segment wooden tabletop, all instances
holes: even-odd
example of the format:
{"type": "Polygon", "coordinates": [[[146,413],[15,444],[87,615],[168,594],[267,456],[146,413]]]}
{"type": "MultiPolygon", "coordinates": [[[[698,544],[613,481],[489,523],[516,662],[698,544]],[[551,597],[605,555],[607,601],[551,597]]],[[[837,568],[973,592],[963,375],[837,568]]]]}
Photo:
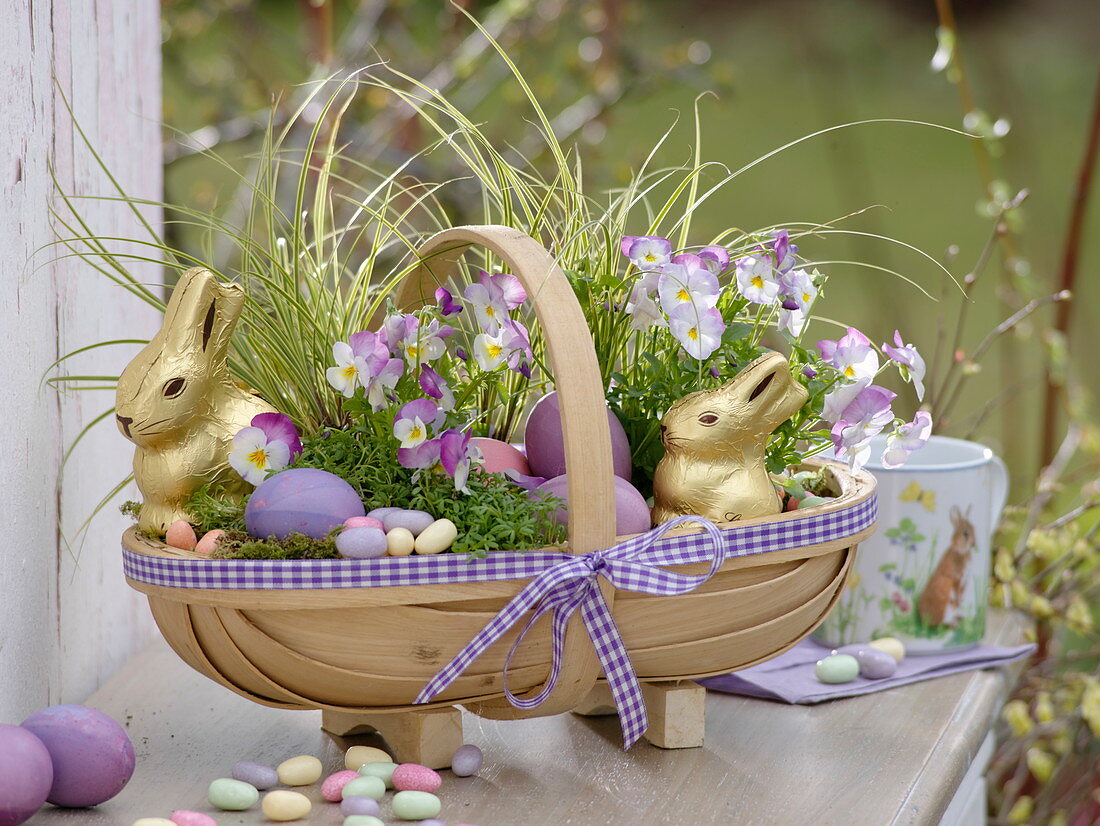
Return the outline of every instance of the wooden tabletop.
{"type": "MultiPolygon", "coordinates": [[[[567,716],[497,723],[465,714],[465,740],[483,748],[486,762],[478,777],[458,778],[444,771],[441,820],[483,826],[591,826],[650,824],[845,824],[937,824],[1000,708],[1014,673],[996,669],[963,673],[878,693],[814,706],[796,706],[714,693],[707,698],[707,742],[703,748],[665,752],[642,741],[624,754],[616,719],[567,716]]],[[[376,735],[338,741],[320,730],[320,713],[276,710],[251,703],[193,672],[159,640],[140,653],[87,702],[127,725],[137,752],[137,769],[129,785],[117,798],[93,810],[44,809],[29,823],[126,826],[139,817],[166,816],[180,807],[211,813],[221,826],[268,823],[257,807],[244,813],[215,812],[206,801],[206,786],[243,758],[273,765],[299,753],[319,756],[328,772],[343,768],[342,753],[349,743],[381,744],[376,735]]],[[[988,642],[1018,644],[1023,624],[1011,614],[993,613],[988,642]]],[[[318,784],[304,790],[315,802],[307,823],[328,826],[342,823],[338,805],[322,801],[318,784]]],[[[383,803],[385,822],[399,823],[383,803]]]]}

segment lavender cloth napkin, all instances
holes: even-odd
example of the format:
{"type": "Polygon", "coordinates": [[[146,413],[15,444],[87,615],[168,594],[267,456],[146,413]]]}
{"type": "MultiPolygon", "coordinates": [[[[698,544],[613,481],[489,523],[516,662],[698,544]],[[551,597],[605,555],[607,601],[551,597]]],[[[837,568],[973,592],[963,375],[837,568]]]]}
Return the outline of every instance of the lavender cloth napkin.
{"type": "Polygon", "coordinates": [[[769,661],[731,674],[702,679],[697,681],[710,690],[775,700],[795,704],[812,704],[840,698],[861,695],[963,671],[998,666],[1028,656],[1036,647],[1032,644],[1013,647],[983,646],[940,654],[905,657],[893,677],[873,681],[858,676],[853,682],[836,685],[822,683],[814,675],[815,662],[828,654],[830,650],[807,639],[789,651],[769,661]]]}

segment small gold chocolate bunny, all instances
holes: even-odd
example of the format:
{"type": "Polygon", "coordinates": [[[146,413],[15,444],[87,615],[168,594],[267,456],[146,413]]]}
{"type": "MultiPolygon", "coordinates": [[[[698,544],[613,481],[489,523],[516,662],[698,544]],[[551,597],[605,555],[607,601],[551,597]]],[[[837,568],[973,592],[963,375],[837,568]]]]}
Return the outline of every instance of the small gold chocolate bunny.
{"type": "Polygon", "coordinates": [[[126,367],[117,383],[116,420],[122,435],[137,445],[133,465],[135,479],[144,499],[138,528],[162,533],[176,520],[189,518],[183,506],[194,491],[206,483],[217,483],[225,492],[245,494],[251,487],[227,464],[232,437],[258,414],[273,411],[271,405],[236,385],[229,372],[227,361],[231,335],[246,297],[238,285],[219,283],[210,271],[195,267],[182,275],[167,305],[162,328],[126,367]]]}
{"type": "Polygon", "coordinates": [[[655,525],[684,514],[697,514],[719,523],[778,513],[782,505],[766,469],[765,449],[769,435],[804,404],[809,395],[804,387],[793,380],[786,358],[776,352],[757,358],[733,379],[717,389],[691,393],[672,406],[662,420],[661,435],[666,452],[656,468],[653,483],[655,505],[652,512],[655,525]]]}

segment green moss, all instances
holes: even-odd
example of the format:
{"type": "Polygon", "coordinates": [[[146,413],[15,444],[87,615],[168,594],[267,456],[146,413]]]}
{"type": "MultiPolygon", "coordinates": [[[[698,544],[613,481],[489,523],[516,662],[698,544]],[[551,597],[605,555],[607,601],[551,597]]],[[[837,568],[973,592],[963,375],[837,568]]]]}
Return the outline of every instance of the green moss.
{"type": "Polygon", "coordinates": [[[242,530],[229,530],[218,542],[212,557],[223,559],[331,559],[339,557],[333,536],[319,540],[297,533],[292,534],[284,540],[279,540],[272,537],[265,539],[256,539],[242,530]]]}

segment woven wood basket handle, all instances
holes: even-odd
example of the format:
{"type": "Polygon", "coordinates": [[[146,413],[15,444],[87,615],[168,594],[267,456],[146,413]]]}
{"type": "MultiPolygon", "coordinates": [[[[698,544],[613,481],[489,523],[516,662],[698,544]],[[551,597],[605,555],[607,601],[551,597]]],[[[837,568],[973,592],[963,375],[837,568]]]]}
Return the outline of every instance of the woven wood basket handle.
{"type": "MultiPolygon", "coordinates": [[[[405,279],[397,295],[397,306],[410,308],[434,301],[434,292],[454,271],[461,256],[473,246],[484,247],[500,258],[522,284],[543,331],[560,403],[568,479],[569,512],[568,533],[571,552],[581,554],[612,546],[615,536],[613,467],[603,383],[588,325],[572,288],[556,261],[536,240],[519,231],[501,226],[465,226],[442,231],[426,241],[418,251],[422,264],[405,279]]],[[[466,705],[472,710],[487,717],[545,716],[572,709],[588,694],[601,669],[578,613],[568,623],[562,671],[554,693],[532,713],[522,711],[501,700],[466,705]]],[[[604,595],[610,606],[614,590],[603,581],[604,595]]]]}

